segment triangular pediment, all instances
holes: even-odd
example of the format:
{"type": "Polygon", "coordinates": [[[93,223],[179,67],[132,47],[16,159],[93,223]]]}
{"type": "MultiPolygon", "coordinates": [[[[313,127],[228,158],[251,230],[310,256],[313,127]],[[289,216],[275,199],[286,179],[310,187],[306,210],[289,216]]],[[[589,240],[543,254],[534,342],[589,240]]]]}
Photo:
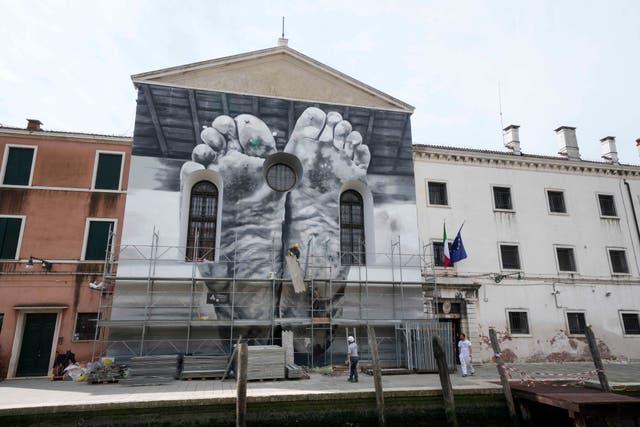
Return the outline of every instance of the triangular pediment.
{"type": "Polygon", "coordinates": [[[273,48],[140,74],[132,76],[134,84],[145,83],[270,97],[373,108],[378,109],[413,112],[414,108],[410,105],[405,103],[298,52],[286,46],[281,46],[273,48]]]}

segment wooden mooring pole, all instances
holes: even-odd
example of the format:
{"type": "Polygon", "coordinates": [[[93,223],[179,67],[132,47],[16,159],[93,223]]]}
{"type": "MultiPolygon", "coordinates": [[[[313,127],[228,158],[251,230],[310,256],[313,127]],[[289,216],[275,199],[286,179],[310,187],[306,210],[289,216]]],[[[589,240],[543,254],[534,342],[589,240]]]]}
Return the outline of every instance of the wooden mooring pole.
{"type": "Polygon", "coordinates": [[[504,366],[504,361],[502,360],[500,348],[495,330],[496,329],[490,328],[489,333],[492,347],[497,366],[497,368],[505,397],[507,405],[508,412],[513,426],[518,427],[520,425],[509,383],[504,366]]]}
{"type": "Polygon", "coordinates": [[[435,334],[432,339],[433,347],[433,352],[437,365],[443,396],[444,406],[447,425],[449,427],[458,427],[454,398],[449,374],[449,370],[446,361],[446,355],[440,337],[435,334]]]}
{"type": "Polygon", "coordinates": [[[376,405],[378,424],[381,427],[386,426],[384,414],[384,398],[382,384],[380,363],[375,332],[373,327],[368,326],[367,329],[369,348],[371,353],[374,377],[374,382],[376,397],[376,405]]]}
{"type": "Polygon", "coordinates": [[[248,347],[246,342],[242,342],[239,347],[237,365],[237,391],[236,414],[236,427],[246,427],[246,417],[247,403],[246,399],[247,395],[247,383],[248,361],[248,347]]]}
{"type": "Polygon", "coordinates": [[[585,329],[585,333],[589,346],[592,357],[602,389],[605,392],[611,392],[611,390],[606,374],[605,374],[598,345],[594,334],[589,324],[585,329]]]}

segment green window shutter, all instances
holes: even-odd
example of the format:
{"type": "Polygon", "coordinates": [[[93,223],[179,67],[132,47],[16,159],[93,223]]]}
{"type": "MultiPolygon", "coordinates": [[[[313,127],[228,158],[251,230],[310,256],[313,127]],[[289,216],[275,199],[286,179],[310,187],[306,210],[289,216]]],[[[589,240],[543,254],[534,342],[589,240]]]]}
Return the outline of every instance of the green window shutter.
{"type": "Polygon", "coordinates": [[[120,184],[120,179],[123,155],[117,154],[99,153],[98,158],[98,164],[95,183],[95,189],[112,190],[119,190],[120,184]]]}
{"type": "Polygon", "coordinates": [[[85,260],[103,260],[105,259],[109,236],[109,232],[114,223],[110,221],[90,221],[89,230],[85,254],[85,260]]]}
{"type": "Polygon", "coordinates": [[[0,259],[15,259],[16,255],[20,232],[22,219],[18,218],[8,218],[0,218],[0,259]]]}
{"type": "Polygon", "coordinates": [[[29,181],[31,174],[34,152],[34,148],[9,147],[8,155],[3,183],[7,185],[29,185],[29,181]]]}

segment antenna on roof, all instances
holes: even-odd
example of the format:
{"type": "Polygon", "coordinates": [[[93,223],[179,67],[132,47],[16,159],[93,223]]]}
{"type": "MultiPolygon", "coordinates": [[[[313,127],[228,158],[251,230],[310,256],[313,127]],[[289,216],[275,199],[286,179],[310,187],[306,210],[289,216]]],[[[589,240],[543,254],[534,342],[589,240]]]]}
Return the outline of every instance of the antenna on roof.
{"type": "Polygon", "coordinates": [[[285,38],[285,18],[283,15],[282,20],[282,32],[281,36],[278,40],[278,46],[282,46],[286,47],[288,44],[288,39],[285,38]]]}

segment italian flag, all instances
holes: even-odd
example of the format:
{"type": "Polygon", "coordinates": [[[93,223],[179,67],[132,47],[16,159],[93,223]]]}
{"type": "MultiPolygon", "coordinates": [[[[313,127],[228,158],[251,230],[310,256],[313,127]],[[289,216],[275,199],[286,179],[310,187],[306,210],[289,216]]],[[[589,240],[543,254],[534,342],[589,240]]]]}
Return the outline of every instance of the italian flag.
{"type": "Polygon", "coordinates": [[[451,261],[450,257],[449,248],[447,241],[446,224],[443,224],[443,250],[444,266],[445,268],[451,266],[451,261]]]}

